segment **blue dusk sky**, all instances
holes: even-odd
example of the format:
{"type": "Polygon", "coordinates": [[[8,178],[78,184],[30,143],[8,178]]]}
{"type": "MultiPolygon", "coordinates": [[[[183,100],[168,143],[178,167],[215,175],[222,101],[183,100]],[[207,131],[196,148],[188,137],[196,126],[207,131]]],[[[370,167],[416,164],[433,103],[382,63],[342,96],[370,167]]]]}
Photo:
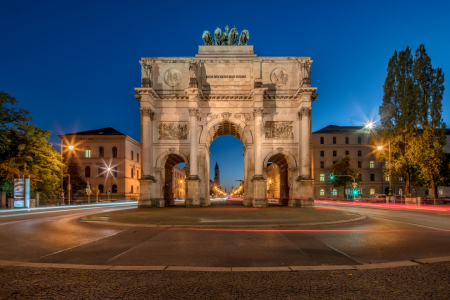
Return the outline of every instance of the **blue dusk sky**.
{"type": "MultiPolygon", "coordinates": [[[[216,27],[235,26],[239,32],[246,28],[250,33],[249,45],[253,45],[257,56],[310,56],[314,61],[312,68],[312,86],[317,87],[319,96],[313,104],[312,126],[313,132],[328,125],[349,125],[352,117],[356,124],[364,122],[364,117],[377,119],[388,60],[396,50],[403,50],[408,44],[414,51],[421,43],[425,45],[434,67],[440,66],[446,74],[450,74],[449,40],[450,18],[450,1],[260,1],[62,1],[3,1],[1,6],[0,89],[17,98],[20,106],[29,109],[37,125],[53,132],[51,142],[59,143],[58,134],[108,127],[112,127],[138,140],[140,136],[139,104],[133,95],[140,84],[139,58],[149,56],[194,56],[202,42],[201,36],[204,30],[214,31],[216,27]]],[[[235,137],[220,137],[211,144],[211,171],[217,161],[220,165],[222,186],[229,188],[236,185],[236,179],[243,179],[242,145],[235,137]]],[[[444,121],[450,122],[449,90],[444,94],[444,121]]]]}

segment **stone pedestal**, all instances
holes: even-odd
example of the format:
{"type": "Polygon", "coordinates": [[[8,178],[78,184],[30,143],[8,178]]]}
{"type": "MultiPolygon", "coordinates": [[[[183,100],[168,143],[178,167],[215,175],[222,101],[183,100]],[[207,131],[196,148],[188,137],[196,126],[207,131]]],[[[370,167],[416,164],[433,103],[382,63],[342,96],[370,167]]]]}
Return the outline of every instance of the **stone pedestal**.
{"type": "Polygon", "coordinates": [[[302,198],[297,201],[297,206],[304,207],[313,207],[314,205],[313,192],[313,183],[314,181],[310,179],[300,179],[299,182],[300,194],[300,198],[302,198]]]}
{"type": "Polygon", "coordinates": [[[268,206],[267,193],[267,181],[264,177],[260,176],[256,176],[252,179],[253,187],[253,193],[252,206],[255,207],[266,207],[268,206]]]}
{"type": "Polygon", "coordinates": [[[151,191],[154,191],[156,188],[156,180],[152,178],[142,178],[144,179],[139,179],[140,185],[140,196],[138,202],[138,208],[164,207],[164,199],[162,198],[152,198],[151,195],[151,191]]]}
{"type": "Polygon", "coordinates": [[[252,198],[244,198],[243,200],[243,204],[244,206],[251,207],[253,204],[252,198]]]}
{"type": "Polygon", "coordinates": [[[186,207],[200,207],[202,203],[201,204],[200,193],[200,182],[201,182],[197,175],[193,178],[186,179],[187,189],[187,193],[186,197],[185,202],[186,207]]]}

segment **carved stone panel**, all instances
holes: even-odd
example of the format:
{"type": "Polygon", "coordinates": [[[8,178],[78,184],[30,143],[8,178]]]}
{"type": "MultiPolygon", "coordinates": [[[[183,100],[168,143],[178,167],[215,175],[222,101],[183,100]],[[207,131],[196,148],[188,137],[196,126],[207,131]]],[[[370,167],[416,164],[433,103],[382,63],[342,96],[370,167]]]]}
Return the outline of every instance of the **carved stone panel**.
{"type": "Polygon", "coordinates": [[[159,140],[174,140],[187,139],[188,131],[188,127],[187,122],[159,122],[159,140]]]}
{"type": "Polygon", "coordinates": [[[171,69],[167,70],[164,76],[164,79],[167,85],[174,87],[180,84],[182,75],[180,71],[176,69],[171,69]]]}
{"type": "Polygon", "coordinates": [[[273,70],[270,76],[272,83],[273,83],[280,86],[286,84],[288,80],[288,75],[286,71],[282,69],[276,69],[274,70],[273,70]]]}
{"type": "Polygon", "coordinates": [[[266,121],[265,124],[265,138],[268,139],[294,139],[293,126],[294,121],[266,121]]]}

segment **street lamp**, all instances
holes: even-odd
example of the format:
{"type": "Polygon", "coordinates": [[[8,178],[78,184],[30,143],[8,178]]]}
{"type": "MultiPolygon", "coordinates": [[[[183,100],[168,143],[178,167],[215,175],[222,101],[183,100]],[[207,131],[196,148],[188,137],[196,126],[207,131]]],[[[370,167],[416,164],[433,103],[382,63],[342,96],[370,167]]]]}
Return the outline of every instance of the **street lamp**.
{"type": "MultiPolygon", "coordinates": [[[[389,163],[388,161],[389,167],[389,192],[388,196],[392,196],[391,179],[392,179],[391,176],[391,153],[390,140],[388,145],[389,151],[389,163]]],[[[383,146],[379,146],[377,147],[380,152],[383,148],[383,146]]],[[[383,179],[384,178],[380,179],[383,180],[383,179]]]]}
{"type": "MultiPolygon", "coordinates": [[[[60,177],[61,192],[60,199],[60,205],[65,205],[64,201],[64,197],[63,180],[63,145],[64,141],[65,140],[61,139],[61,160],[60,177]]],[[[71,150],[75,147],[70,145],[71,146],[68,146],[70,150],[71,150]]],[[[70,176],[69,178],[69,186],[70,184],[70,176]]],[[[70,190],[69,192],[69,198],[70,196],[70,190]]],[[[70,203],[69,204],[70,206],[70,203]]]]}

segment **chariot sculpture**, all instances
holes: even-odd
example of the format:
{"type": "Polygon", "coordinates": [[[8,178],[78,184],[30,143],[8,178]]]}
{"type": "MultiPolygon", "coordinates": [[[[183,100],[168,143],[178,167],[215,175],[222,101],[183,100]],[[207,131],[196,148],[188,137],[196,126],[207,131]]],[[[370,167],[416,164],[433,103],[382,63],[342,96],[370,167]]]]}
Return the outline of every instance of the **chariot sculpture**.
{"type": "Polygon", "coordinates": [[[224,32],[218,27],[214,32],[214,41],[213,37],[209,31],[204,31],[202,36],[203,42],[204,40],[205,45],[236,45],[236,42],[238,42],[238,45],[247,45],[249,38],[249,34],[248,30],[243,30],[238,41],[238,32],[235,27],[230,30],[227,24],[224,32]]]}

